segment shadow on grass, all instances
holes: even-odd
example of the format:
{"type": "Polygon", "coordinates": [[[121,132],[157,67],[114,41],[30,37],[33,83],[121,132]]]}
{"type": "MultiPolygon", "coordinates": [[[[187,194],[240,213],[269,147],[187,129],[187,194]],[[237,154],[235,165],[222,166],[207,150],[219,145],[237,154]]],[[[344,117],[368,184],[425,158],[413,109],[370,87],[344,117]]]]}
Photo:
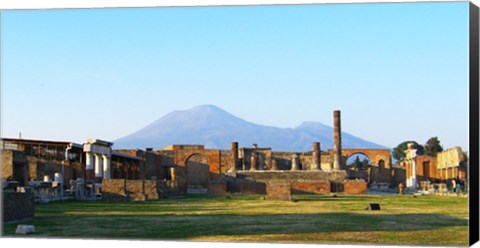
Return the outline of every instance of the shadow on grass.
{"type": "MultiPolygon", "coordinates": [[[[221,235],[252,235],[275,234],[279,235],[288,234],[334,232],[394,231],[407,231],[434,230],[447,227],[468,227],[468,220],[440,214],[412,214],[330,213],[308,214],[269,214],[255,215],[219,214],[145,215],[109,215],[105,212],[105,215],[67,216],[58,216],[38,217],[26,223],[36,225],[37,233],[30,237],[75,238],[131,239],[168,240],[185,240],[198,237],[221,235]]],[[[3,236],[10,236],[14,234],[16,224],[5,224],[3,236]]]]}

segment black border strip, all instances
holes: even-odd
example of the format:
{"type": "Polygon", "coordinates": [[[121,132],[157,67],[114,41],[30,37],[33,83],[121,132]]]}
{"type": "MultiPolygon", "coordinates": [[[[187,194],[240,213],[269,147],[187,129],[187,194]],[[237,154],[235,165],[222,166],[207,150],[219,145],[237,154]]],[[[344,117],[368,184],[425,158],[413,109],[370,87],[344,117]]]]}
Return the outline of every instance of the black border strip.
{"type": "Polygon", "coordinates": [[[469,242],[470,246],[479,241],[479,8],[470,1],[469,12],[469,43],[469,87],[470,91],[469,104],[469,109],[470,113],[469,120],[470,127],[469,144],[469,176],[470,182],[469,205],[470,209],[469,214],[469,242]]]}

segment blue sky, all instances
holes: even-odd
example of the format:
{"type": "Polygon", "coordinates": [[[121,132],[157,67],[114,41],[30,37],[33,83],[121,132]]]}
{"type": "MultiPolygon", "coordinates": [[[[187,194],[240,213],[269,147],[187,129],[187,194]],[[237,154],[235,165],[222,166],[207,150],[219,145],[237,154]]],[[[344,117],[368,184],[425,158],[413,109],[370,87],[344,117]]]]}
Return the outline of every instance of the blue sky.
{"type": "Polygon", "coordinates": [[[432,136],[438,136],[445,148],[457,145],[468,148],[468,2],[444,3],[327,4],[288,6],[141,8],[82,10],[10,10],[1,12],[1,31],[2,137],[17,137],[21,131],[23,138],[65,140],[81,143],[90,137],[113,140],[134,132],[173,110],[186,109],[202,104],[214,104],[239,117],[255,123],[285,127],[295,127],[306,121],[317,121],[332,126],[334,110],[342,110],[342,130],[382,145],[393,147],[407,139],[423,143],[432,136]]]}

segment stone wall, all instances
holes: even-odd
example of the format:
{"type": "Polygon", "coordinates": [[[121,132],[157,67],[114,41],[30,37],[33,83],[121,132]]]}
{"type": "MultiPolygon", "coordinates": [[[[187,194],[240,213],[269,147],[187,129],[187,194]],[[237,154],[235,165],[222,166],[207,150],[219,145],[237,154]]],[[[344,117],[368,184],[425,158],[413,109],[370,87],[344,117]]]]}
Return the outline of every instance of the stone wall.
{"type": "Polygon", "coordinates": [[[292,200],[291,193],[291,187],[290,183],[267,183],[266,186],[266,195],[265,199],[268,200],[288,200],[288,201],[292,200]]]}
{"type": "Polygon", "coordinates": [[[1,157],[1,178],[4,180],[6,180],[12,177],[13,175],[13,150],[2,150],[0,151],[1,157]]]}
{"type": "Polygon", "coordinates": [[[275,159],[277,162],[277,166],[278,170],[290,170],[292,165],[291,161],[292,155],[295,153],[287,152],[272,152],[272,159],[275,159]]]}
{"type": "Polygon", "coordinates": [[[227,191],[227,183],[225,182],[215,182],[217,183],[212,183],[208,185],[208,194],[215,195],[226,195],[227,191]]]}
{"type": "Polygon", "coordinates": [[[259,181],[263,182],[270,181],[283,181],[292,182],[302,180],[319,181],[317,180],[328,181],[332,181],[342,183],[346,177],[346,172],[344,171],[331,172],[319,171],[258,171],[254,172],[237,172],[237,178],[245,179],[253,181],[259,181]]]}
{"type": "Polygon", "coordinates": [[[291,190],[293,194],[328,194],[331,192],[330,187],[330,182],[328,181],[300,181],[296,182],[292,182],[291,185],[291,190]]]}
{"type": "Polygon", "coordinates": [[[392,167],[393,173],[393,183],[395,187],[398,187],[399,183],[404,183],[402,184],[406,185],[406,169],[403,167],[392,167]]]}
{"type": "Polygon", "coordinates": [[[104,179],[102,183],[102,197],[104,201],[119,202],[130,200],[138,201],[153,200],[158,200],[159,196],[157,188],[157,181],[153,180],[134,180],[114,179],[104,179]]]}
{"type": "Polygon", "coordinates": [[[221,157],[220,161],[221,167],[221,173],[225,173],[229,170],[233,170],[234,165],[233,167],[232,155],[231,151],[226,151],[222,150],[221,153],[221,157]]]}
{"type": "Polygon", "coordinates": [[[243,182],[238,182],[237,185],[239,192],[239,193],[244,194],[265,194],[266,192],[266,184],[263,182],[245,181],[241,181],[243,182]]]}
{"type": "Polygon", "coordinates": [[[367,184],[365,181],[361,180],[345,180],[343,184],[343,189],[345,194],[352,194],[350,195],[357,194],[366,194],[367,192],[367,184]]]}
{"type": "Polygon", "coordinates": [[[33,218],[35,211],[34,198],[34,194],[30,192],[28,193],[3,192],[3,222],[10,222],[33,218]]]}

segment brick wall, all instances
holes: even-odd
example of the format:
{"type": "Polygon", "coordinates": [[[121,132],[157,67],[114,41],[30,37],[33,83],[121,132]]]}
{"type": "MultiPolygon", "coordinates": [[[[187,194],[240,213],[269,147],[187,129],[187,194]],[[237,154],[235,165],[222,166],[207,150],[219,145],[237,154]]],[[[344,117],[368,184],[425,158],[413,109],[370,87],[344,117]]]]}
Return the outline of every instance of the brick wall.
{"type": "Polygon", "coordinates": [[[343,184],[343,189],[345,194],[366,194],[367,192],[367,184],[365,181],[361,180],[345,180],[343,184]]]}
{"type": "Polygon", "coordinates": [[[239,190],[240,193],[245,194],[265,194],[266,192],[266,184],[261,182],[252,182],[248,181],[246,182],[241,182],[237,183],[239,190]]]}
{"type": "Polygon", "coordinates": [[[34,193],[25,193],[7,192],[3,192],[3,222],[10,222],[33,218],[35,212],[34,197],[34,193]]]}
{"type": "Polygon", "coordinates": [[[266,186],[266,198],[264,199],[271,200],[292,200],[291,193],[291,187],[290,183],[267,183],[266,186]]]}
{"type": "Polygon", "coordinates": [[[126,182],[122,179],[104,179],[102,183],[102,197],[104,201],[109,201],[116,202],[130,200],[138,201],[151,200],[159,200],[159,195],[157,189],[157,182],[153,180],[127,180],[126,182]]]}
{"type": "Polygon", "coordinates": [[[346,176],[346,172],[344,171],[333,172],[317,171],[258,171],[254,172],[238,172],[236,177],[253,181],[273,181],[271,180],[280,181],[287,181],[292,182],[302,180],[309,180],[316,181],[320,180],[325,181],[333,181],[337,182],[342,183],[346,176]]]}
{"type": "Polygon", "coordinates": [[[330,189],[330,182],[328,181],[298,181],[300,182],[295,182],[291,183],[291,189],[293,194],[328,194],[331,192],[330,189]]]}
{"type": "Polygon", "coordinates": [[[3,180],[7,180],[9,178],[13,176],[13,151],[11,150],[1,150],[1,177],[3,180]]]}

